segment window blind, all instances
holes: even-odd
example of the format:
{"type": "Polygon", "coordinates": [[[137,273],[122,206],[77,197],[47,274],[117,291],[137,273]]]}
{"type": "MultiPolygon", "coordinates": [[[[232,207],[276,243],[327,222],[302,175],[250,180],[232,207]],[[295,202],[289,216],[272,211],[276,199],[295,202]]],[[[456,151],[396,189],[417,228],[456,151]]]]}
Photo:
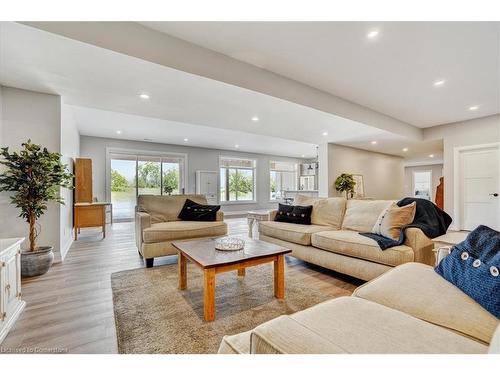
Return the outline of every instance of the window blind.
{"type": "Polygon", "coordinates": [[[249,159],[230,158],[228,157],[221,157],[220,162],[220,167],[237,168],[255,168],[256,162],[255,160],[249,159]]]}

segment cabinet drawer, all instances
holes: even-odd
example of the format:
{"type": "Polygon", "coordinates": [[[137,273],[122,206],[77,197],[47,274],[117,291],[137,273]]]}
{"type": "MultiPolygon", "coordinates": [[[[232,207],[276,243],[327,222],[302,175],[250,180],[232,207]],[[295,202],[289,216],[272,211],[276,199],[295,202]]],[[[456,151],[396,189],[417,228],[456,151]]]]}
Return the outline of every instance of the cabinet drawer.
{"type": "Polygon", "coordinates": [[[84,227],[103,226],[105,219],[105,206],[75,206],[75,227],[84,227]]]}
{"type": "Polygon", "coordinates": [[[17,271],[18,273],[17,261],[18,256],[16,255],[7,260],[5,267],[5,274],[4,295],[7,317],[11,314],[17,305],[17,302],[19,298],[18,291],[18,278],[17,271]]]}
{"type": "Polygon", "coordinates": [[[2,257],[0,272],[0,283],[2,300],[0,304],[0,318],[5,321],[7,319],[12,315],[18,306],[21,297],[20,288],[20,248],[14,248],[2,257]]]}

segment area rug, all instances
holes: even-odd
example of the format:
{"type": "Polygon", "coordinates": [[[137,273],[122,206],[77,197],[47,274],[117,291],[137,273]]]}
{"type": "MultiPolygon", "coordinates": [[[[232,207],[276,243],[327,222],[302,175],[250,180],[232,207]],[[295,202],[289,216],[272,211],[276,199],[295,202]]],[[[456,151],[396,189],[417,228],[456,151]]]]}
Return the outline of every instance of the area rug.
{"type": "Polygon", "coordinates": [[[178,282],[177,265],[171,265],[117,272],[111,275],[115,320],[119,353],[216,353],[223,336],[230,335],[250,330],[262,323],[284,314],[290,314],[334,297],[313,289],[304,282],[305,277],[286,275],[286,296],[284,300],[278,300],[274,297],[272,265],[264,265],[247,269],[246,277],[238,277],[236,272],[218,274],[216,278],[216,319],[212,322],[204,322],[203,317],[203,279],[201,270],[188,263],[188,288],[182,291],[177,288],[178,282]]]}

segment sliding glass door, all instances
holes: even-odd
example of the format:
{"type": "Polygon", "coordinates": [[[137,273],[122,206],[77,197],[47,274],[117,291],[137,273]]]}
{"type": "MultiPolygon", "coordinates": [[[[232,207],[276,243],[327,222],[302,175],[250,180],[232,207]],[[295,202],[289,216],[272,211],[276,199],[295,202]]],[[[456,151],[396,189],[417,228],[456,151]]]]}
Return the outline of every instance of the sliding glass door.
{"type": "Polygon", "coordinates": [[[184,162],[182,158],[176,157],[168,157],[166,158],[162,158],[162,163],[161,167],[162,175],[162,188],[163,194],[182,194],[184,191],[184,187],[182,182],[184,179],[184,162]]]}
{"type": "Polygon", "coordinates": [[[122,153],[116,153],[114,152],[109,154],[110,164],[110,196],[113,207],[113,218],[118,221],[124,221],[133,220],[135,216],[135,207],[137,203],[137,196],[146,194],[153,195],[183,194],[185,185],[184,179],[185,161],[185,156],[177,155],[146,155],[122,153]]]}
{"type": "Polygon", "coordinates": [[[137,183],[138,189],[138,195],[143,195],[147,194],[152,195],[161,195],[161,157],[155,157],[139,156],[137,165],[138,177],[137,183]]]}
{"type": "Polygon", "coordinates": [[[111,199],[113,210],[113,220],[129,220],[134,218],[136,202],[137,190],[136,180],[137,176],[136,169],[137,160],[136,156],[116,155],[111,160],[111,176],[110,181],[111,199]]]}

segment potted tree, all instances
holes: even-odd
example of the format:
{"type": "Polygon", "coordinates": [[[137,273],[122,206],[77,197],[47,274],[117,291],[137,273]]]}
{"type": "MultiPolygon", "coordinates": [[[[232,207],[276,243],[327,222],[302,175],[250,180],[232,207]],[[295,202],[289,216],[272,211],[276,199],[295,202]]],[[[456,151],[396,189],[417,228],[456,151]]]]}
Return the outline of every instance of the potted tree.
{"type": "Polygon", "coordinates": [[[15,193],[10,197],[12,203],[20,210],[20,215],[29,225],[29,249],[21,252],[21,275],[27,277],[40,275],[46,273],[52,264],[54,258],[52,246],[37,246],[37,239],[39,232],[37,221],[46,211],[48,202],[53,201],[64,205],[64,200],[59,196],[59,187],[72,188],[73,175],[67,171],[67,166],[61,163],[59,153],[50,152],[45,148],[35,144],[29,140],[22,145],[20,152],[9,152],[8,147],[2,148],[0,154],[3,158],[0,162],[6,168],[0,175],[0,191],[6,191],[15,193]]]}
{"type": "Polygon", "coordinates": [[[354,193],[354,188],[356,184],[352,174],[342,173],[335,181],[335,189],[340,192],[345,193],[346,197],[346,199],[350,199],[348,197],[354,193]]]}

